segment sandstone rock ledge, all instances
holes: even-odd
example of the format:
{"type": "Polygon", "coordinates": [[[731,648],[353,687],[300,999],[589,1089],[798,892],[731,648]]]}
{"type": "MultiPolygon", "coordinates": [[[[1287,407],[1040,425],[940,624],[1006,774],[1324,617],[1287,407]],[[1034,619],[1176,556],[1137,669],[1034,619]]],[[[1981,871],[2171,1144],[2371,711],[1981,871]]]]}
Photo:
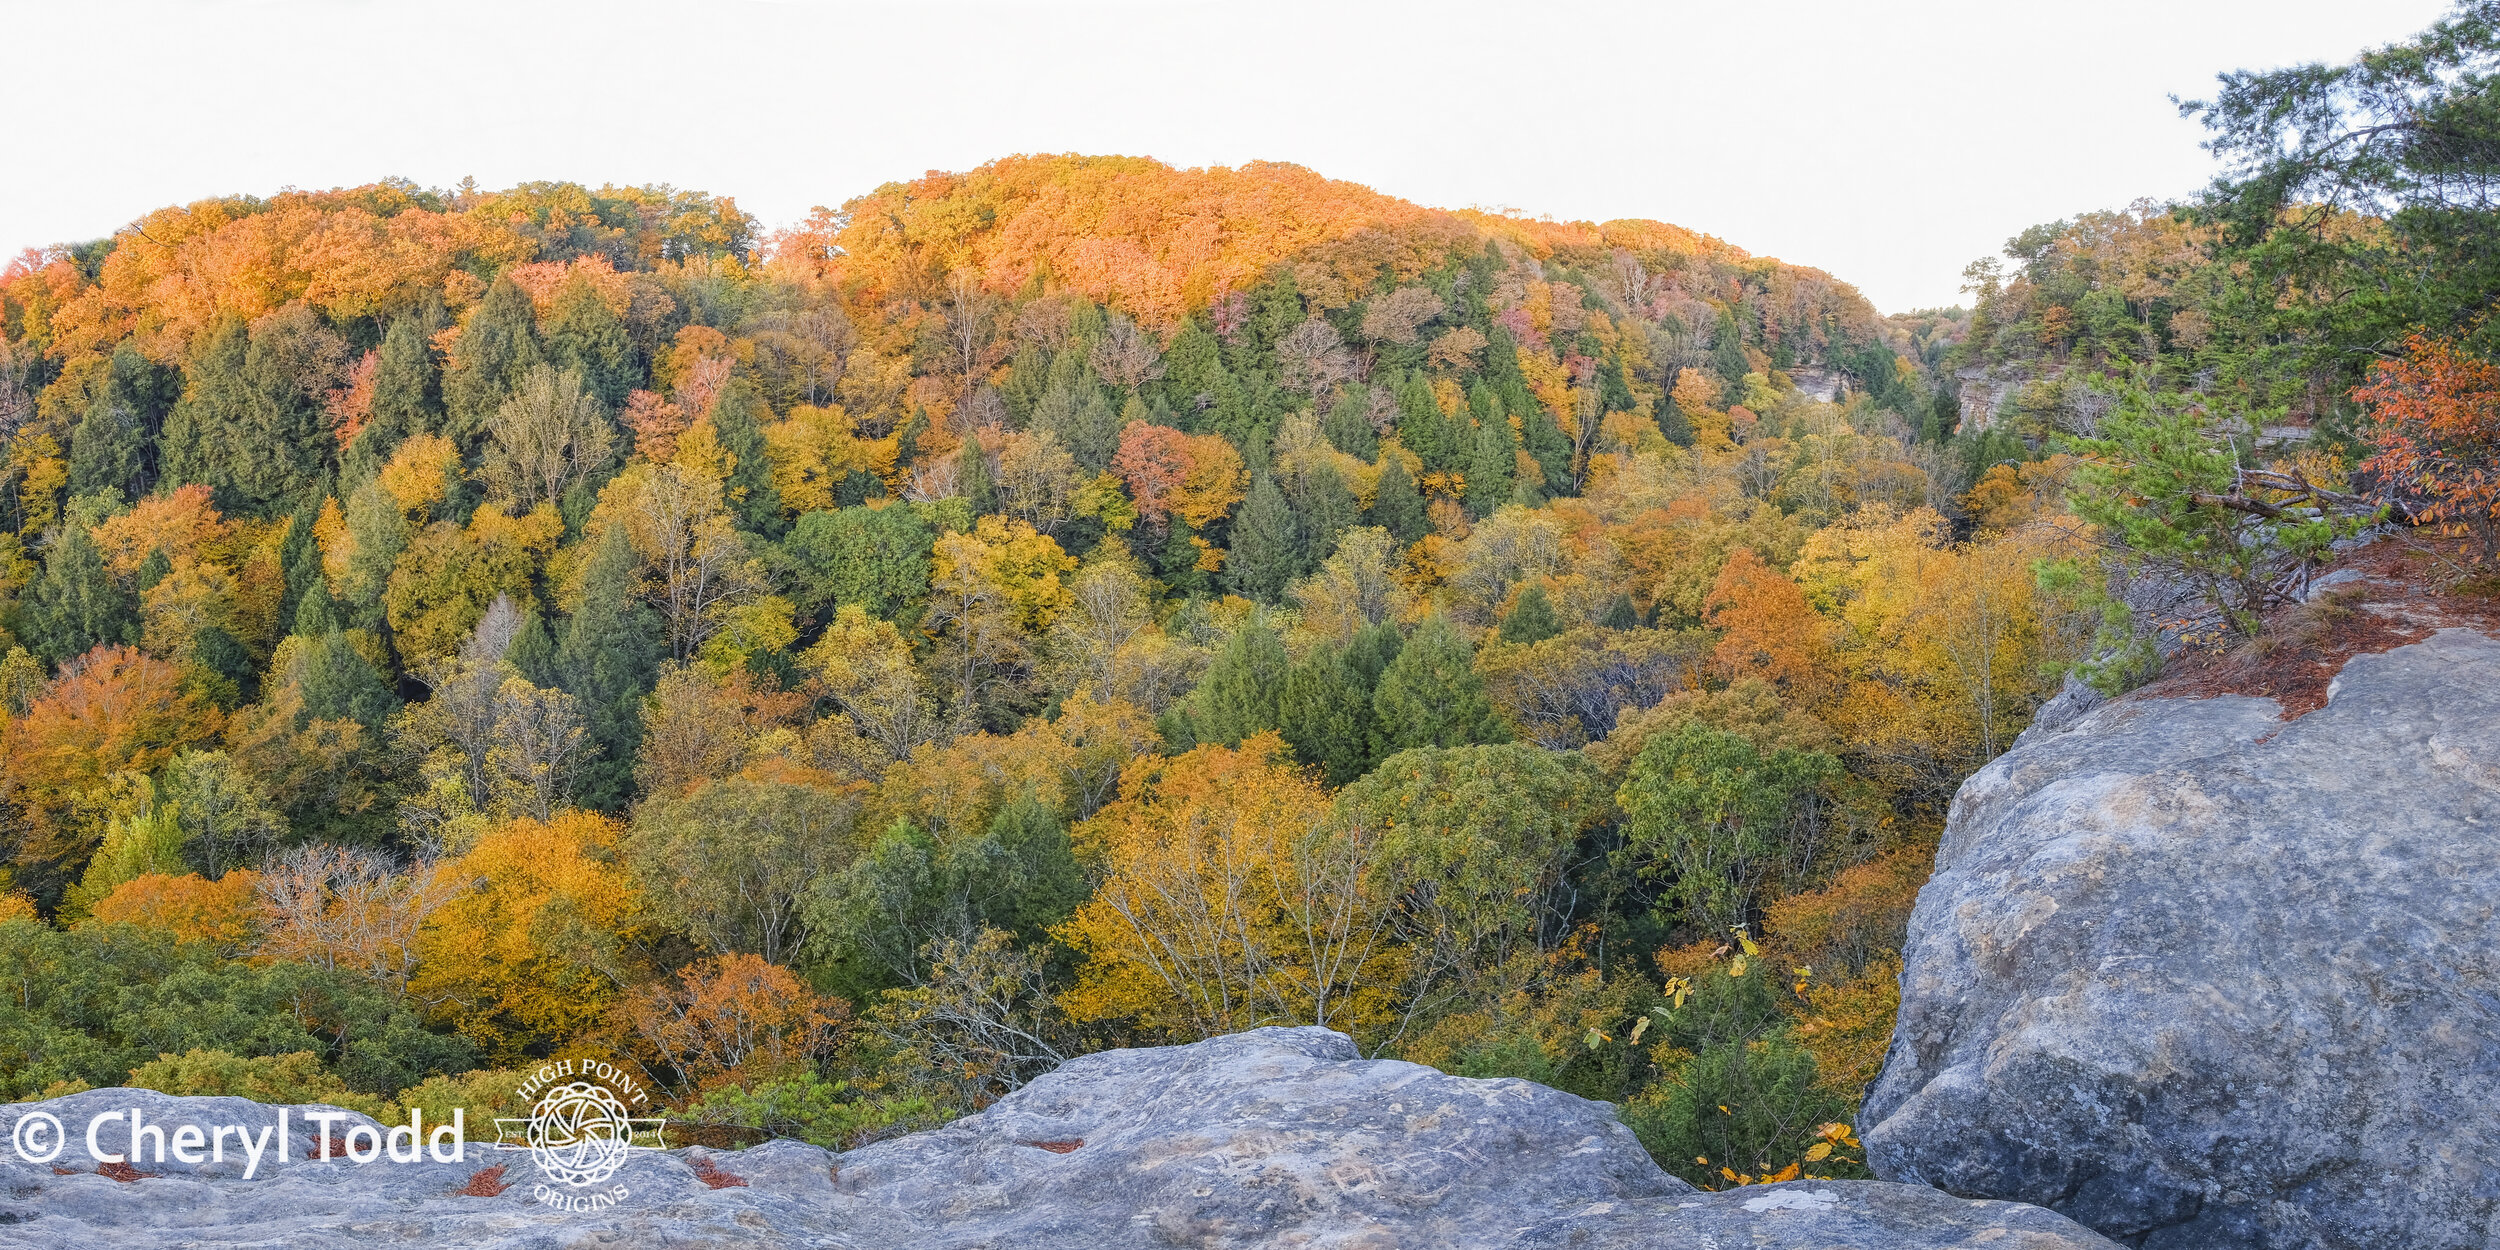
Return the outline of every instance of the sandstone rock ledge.
{"type": "Polygon", "coordinates": [[[1606,1106],[1519,1080],[1468,1080],[1407,1063],[1361,1060],[1342,1034],[1311,1029],[1264,1029],[1184,1047],[1108,1052],[1079,1058],[986,1111],[943,1128],[836,1156],[795,1142],[772,1142],[746,1151],[639,1153],[615,1181],[632,1191],[625,1203],[597,1213],[561,1213],[532,1201],[529,1156],[480,1150],[458,1165],[292,1161],[245,1181],[230,1141],[228,1163],[145,1165],[165,1175],[124,1183],[93,1173],[77,1136],[95,1111],[139,1107],[150,1122],[270,1122],[275,1110],[237,1099],[177,1099],[144,1091],[104,1090],[0,1110],[0,1134],[39,1109],[73,1126],[69,1176],[21,1163],[0,1141],[0,1247],[242,1247],[439,1246],[534,1250],[568,1247],[838,1247],[865,1250],[1223,1247],[1395,1250],[1408,1247],[1771,1248],[2109,1250],[2110,1243],[2055,1214],[2015,1204],[1965,1201],[1921,1187],[1868,1182],[1813,1182],[1704,1195],[1659,1170],[1606,1106]],[[454,1195],[481,1165],[504,1162],[515,1187],[493,1198],[454,1195]],[[748,1182],[714,1189],[697,1177],[698,1163],[748,1182]]]}
{"type": "Polygon", "coordinates": [[[2450,628],[2418,643],[2348,661],[2319,709],[2285,723],[2271,699],[2124,700],[2031,733],[1963,785],[1911,923],[1901,1010],[1888,1061],[1860,1118],[1872,1165],[1885,1178],[2046,1206],[2144,1250],[2461,1250],[2500,1246],[2500,820],[2500,641],[2450,628]]]}

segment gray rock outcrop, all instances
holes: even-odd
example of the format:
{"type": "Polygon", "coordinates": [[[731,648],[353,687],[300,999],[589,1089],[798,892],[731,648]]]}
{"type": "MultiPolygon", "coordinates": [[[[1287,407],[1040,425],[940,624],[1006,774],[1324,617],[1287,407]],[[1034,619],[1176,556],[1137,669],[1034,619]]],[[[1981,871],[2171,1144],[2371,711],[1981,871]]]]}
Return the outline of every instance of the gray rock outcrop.
{"type": "MultiPolygon", "coordinates": [[[[985,1111],[942,1128],[835,1156],[798,1142],[771,1142],[746,1151],[639,1151],[613,1180],[628,1197],[596,1211],[560,1212],[534,1200],[532,1157],[478,1146],[461,1163],[262,1160],[251,1181],[232,1137],[223,1162],[142,1161],[143,1180],[98,1175],[80,1137],[95,1112],[137,1108],[149,1124],[271,1125],[277,1110],[239,1099],[183,1099],[137,1090],[103,1090],[0,1110],[0,1133],[43,1112],[71,1127],[70,1146],[53,1165],[28,1165],[0,1146],[0,1247],[220,1248],[397,1245],[529,1250],[558,1247],[838,1247],[878,1250],[1275,1246],[1380,1250],[1402,1247],[1859,1247],[1900,1250],[1986,1245],[1996,1250],[2109,1250],[2109,1243],[2057,1215],[2013,1204],[1966,1201],[1923,1188],[1867,1182],[1823,1182],[1705,1194],[1660,1171],[1607,1106],[1523,1081],[1458,1079],[1411,1063],[1360,1060],[1346,1037],[1323,1029],[1264,1029],[1183,1047],[1107,1052],[1078,1058],[985,1111]],[[500,1163],[512,1188],[487,1197],[461,1194],[481,1167],[500,1163]]],[[[304,1108],[292,1108],[294,1156],[305,1154],[304,1108]]],[[[122,1137],[108,1130],[100,1144],[120,1153],[122,1137]]]]}
{"type": "Polygon", "coordinates": [[[1911,923],[1901,1010],[1887,1064],[1860,1117],[1871,1165],[1884,1178],[2045,1206],[2145,1250],[2319,1247],[2435,1249],[2500,1246],[2500,947],[2500,642],[2461,629],[2348,662],[2323,708],[2286,723],[2270,699],[2120,700],[2023,742],[1964,784],[1911,923]]]}

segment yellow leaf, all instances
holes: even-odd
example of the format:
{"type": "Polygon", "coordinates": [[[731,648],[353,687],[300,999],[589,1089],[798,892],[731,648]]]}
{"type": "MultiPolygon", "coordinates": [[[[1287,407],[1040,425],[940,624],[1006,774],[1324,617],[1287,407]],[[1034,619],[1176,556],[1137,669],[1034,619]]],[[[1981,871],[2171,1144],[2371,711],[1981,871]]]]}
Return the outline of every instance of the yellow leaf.
{"type": "Polygon", "coordinates": [[[1646,1030],[1650,1022],[1649,1018],[1645,1016],[1636,1021],[1629,1038],[1632,1043],[1637,1044],[1646,1030]]]}
{"type": "Polygon", "coordinates": [[[1730,968],[1730,977],[1735,978],[1740,978],[1746,975],[1748,965],[1746,956],[1738,955],[1732,960],[1730,968]]]}
{"type": "Polygon", "coordinates": [[[1832,1147],[1830,1142],[1817,1142],[1806,1151],[1804,1156],[1805,1160],[1818,1162],[1826,1158],[1830,1155],[1832,1147]]]}

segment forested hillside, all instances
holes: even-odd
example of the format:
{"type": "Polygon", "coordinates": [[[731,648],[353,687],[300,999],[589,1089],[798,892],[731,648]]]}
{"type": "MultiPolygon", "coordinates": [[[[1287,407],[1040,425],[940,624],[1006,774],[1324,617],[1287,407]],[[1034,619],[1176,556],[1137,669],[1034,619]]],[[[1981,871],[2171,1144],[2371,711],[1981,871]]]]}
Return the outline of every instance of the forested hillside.
{"type": "Polygon", "coordinates": [[[2068,562],[2086,551],[2049,447],[1956,437],[1946,376],[1985,329],[1954,312],[1883,320],[1845,283],[1658,222],[1558,223],[1424,209],[1287,165],[1185,171],[1131,158],[1032,157],[886,186],[770,237],[728,199],[658,188],[372,186],[164,208],[99,241],[21,257],[0,280],[0,825],[13,875],[0,934],[0,1081],[13,1098],[98,1083],[380,1104],[491,1106],[529,1059],[576,1048],[632,1057],[690,1118],[843,1141],[960,1113],[1075,1052],[1292,1021],[1466,1075],[1518,1074],[1616,1102],[1667,1166],[1708,1185],[1780,1170],[1859,1175],[1846,1125],[1890,1033],[1900,935],[1949,795],[2020,730],[2104,618],[2068,562]]]}

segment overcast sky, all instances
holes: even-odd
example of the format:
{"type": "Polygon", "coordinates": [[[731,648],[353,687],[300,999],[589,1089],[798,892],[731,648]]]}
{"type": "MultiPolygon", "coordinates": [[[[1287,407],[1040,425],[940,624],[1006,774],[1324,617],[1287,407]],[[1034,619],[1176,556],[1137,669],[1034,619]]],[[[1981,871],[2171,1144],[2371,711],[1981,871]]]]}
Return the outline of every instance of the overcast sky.
{"type": "Polygon", "coordinates": [[[896,179],[1032,151],[1145,154],[1182,166],[1286,160],[1428,205],[1504,207],[1565,219],[1658,218],[1839,275],[1887,311],[1957,302],[1961,268],[2031,223],[2196,189],[2212,165],[2165,95],[2206,95],[2218,70],[2346,57],[2425,27],[2447,7],[2436,0],[1986,0],[1601,4],[963,3],[476,3],[0,3],[9,139],[0,189],[0,250],[97,237],[155,207],[217,194],[350,185],[393,174],[444,187],[469,174],[490,188],[528,179],[667,183],[731,195],[770,227],[896,179]]]}

